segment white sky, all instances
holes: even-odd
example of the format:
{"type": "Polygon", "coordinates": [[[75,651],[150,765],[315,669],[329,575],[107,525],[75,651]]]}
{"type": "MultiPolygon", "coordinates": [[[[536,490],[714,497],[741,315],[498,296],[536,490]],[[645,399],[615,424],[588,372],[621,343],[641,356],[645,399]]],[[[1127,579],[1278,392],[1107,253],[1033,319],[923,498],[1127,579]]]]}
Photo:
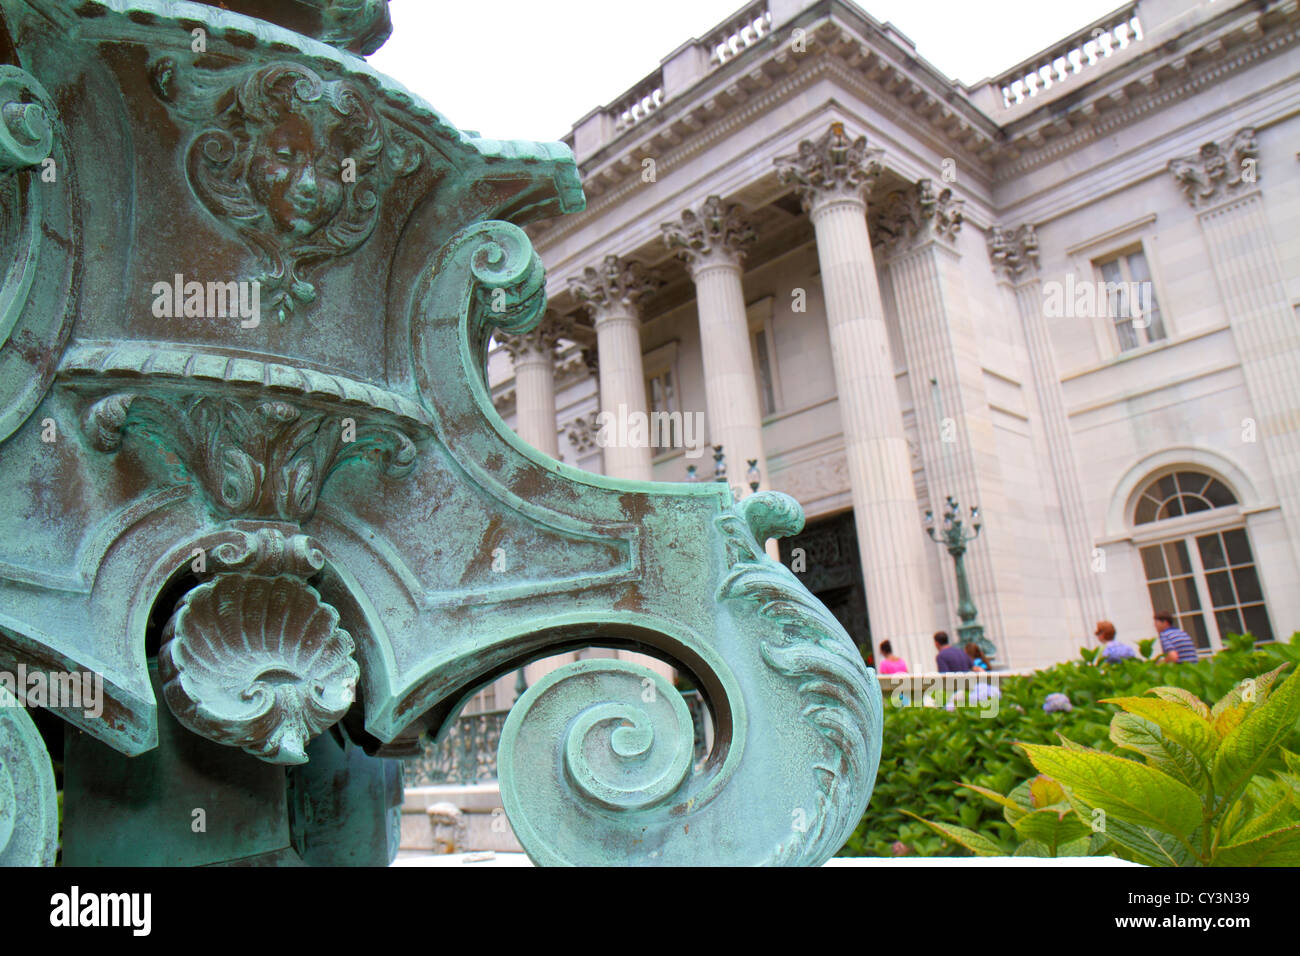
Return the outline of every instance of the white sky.
{"type": "MultiPolygon", "coordinates": [[[[687,40],[701,36],[742,7],[745,0],[390,0],[395,34],[369,61],[430,103],[455,125],[499,139],[557,140],[590,110],[609,103],[657,67],[662,59],[687,40]]],[[[999,73],[1122,5],[1115,0],[857,0],[878,22],[890,22],[916,44],[918,53],[946,75],[969,84],[999,73]]]]}

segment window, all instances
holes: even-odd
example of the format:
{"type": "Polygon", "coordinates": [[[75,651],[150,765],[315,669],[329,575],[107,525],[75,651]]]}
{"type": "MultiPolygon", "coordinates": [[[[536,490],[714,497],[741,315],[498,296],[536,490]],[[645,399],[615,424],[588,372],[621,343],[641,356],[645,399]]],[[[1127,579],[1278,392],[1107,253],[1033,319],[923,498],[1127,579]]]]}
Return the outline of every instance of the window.
{"type": "Polygon", "coordinates": [[[1143,524],[1168,518],[1234,505],[1238,502],[1230,491],[1217,479],[1199,472],[1181,471],[1160,478],[1148,485],[1139,499],[1135,514],[1135,524],[1143,524]]]}
{"type": "Polygon", "coordinates": [[[769,296],[747,306],[747,315],[752,357],[761,415],[765,417],[776,413],[780,404],[780,391],[772,327],[773,319],[774,299],[769,296]]]}
{"type": "Polygon", "coordinates": [[[1111,321],[1120,352],[1125,352],[1165,339],[1166,334],[1152,279],[1144,252],[1139,249],[1094,262],[1103,284],[1098,297],[1098,306],[1111,321]]]}
{"type": "Polygon", "coordinates": [[[1249,538],[1236,507],[1237,498],[1223,482],[1211,475],[1186,469],[1158,476],[1147,484],[1137,498],[1133,523],[1147,531],[1139,547],[1153,613],[1167,609],[1175,615],[1177,625],[1187,632],[1202,650],[1222,645],[1227,634],[1250,632],[1258,641],[1272,641],[1274,637],[1249,538]]]}
{"type": "MultiPolygon", "coordinates": [[[[671,368],[666,368],[656,374],[647,377],[648,406],[651,413],[670,413],[680,411],[673,375],[671,368]]],[[[674,448],[681,444],[682,436],[678,433],[680,417],[676,416],[667,419],[669,433],[667,447],[674,448]]]]}
{"type": "Polygon", "coordinates": [[[776,407],[774,372],[768,345],[768,334],[766,328],[761,328],[753,333],[753,346],[761,413],[765,416],[775,413],[776,407]]]}

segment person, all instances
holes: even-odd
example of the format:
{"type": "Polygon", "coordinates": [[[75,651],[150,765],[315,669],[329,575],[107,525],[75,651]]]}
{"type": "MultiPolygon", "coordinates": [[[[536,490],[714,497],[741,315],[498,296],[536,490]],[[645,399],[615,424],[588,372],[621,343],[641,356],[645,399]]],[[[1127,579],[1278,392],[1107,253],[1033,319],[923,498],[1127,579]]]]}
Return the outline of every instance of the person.
{"type": "Polygon", "coordinates": [[[1137,657],[1136,649],[1130,645],[1116,639],[1116,629],[1113,623],[1108,620],[1102,620],[1097,622],[1094,635],[1102,645],[1101,654],[1101,660],[1108,662],[1114,662],[1125,659],[1137,657]]]}
{"type": "Polygon", "coordinates": [[[880,663],[879,672],[883,675],[907,672],[907,665],[905,661],[893,653],[891,642],[887,640],[880,643],[880,651],[882,659],[880,663]]]}
{"type": "Polygon", "coordinates": [[[1185,631],[1175,626],[1173,613],[1166,611],[1159,611],[1154,617],[1153,622],[1157,630],[1163,654],[1158,660],[1177,663],[1197,663],[1199,656],[1194,641],[1185,631]]]}
{"type": "Polygon", "coordinates": [[[988,663],[983,659],[981,650],[978,644],[974,642],[969,642],[964,645],[963,649],[971,662],[971,670],[986,671],[990,669],[988,663]]]}
{"type": "Polygon", "coordinates": [[[940,673],[968,672],[972,670],[971,660],[964,650],[957,646],[949,644],[949,635],[943,631],[938,631],[933,636],[934,644],[937,651],[937,668],[940,673]]]}

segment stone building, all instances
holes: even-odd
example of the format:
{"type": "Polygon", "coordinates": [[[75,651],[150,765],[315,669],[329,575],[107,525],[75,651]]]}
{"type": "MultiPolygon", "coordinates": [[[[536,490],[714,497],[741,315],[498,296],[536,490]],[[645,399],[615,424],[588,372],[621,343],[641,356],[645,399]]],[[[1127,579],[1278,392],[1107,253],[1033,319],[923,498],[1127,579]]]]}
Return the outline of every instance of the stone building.
{"type": "MultiPolygon", "coordinates": [[[[1285,638],[1300,625],[1300,272],[1300,21],[1295,0],[1144,0],[1126,5],[1000,75],[971,86],[949,80],[896,29],[842,0],[757,0],[705,36],[673,50],[652,75],[580,120],[567,136],[583,177],[588,210],[530,229],[549,274],[550,313],[537,333],[498,342],[488,367],[497,410],[526,440],[571,465],[623,478],[661,481],[714,480],[713,445],[723,446],[726,478],[741,497],[756,483],[797,497],[809,527],[780,551],[865,647],[889,638],[914,671],[933,668],[932,631],[958,624],[952,559],[925,535],[924,515],[951,495],[986,519],[967,557],[972,595],[1002,666],[1032,668],[1075,656],[1104,616],[1130,641],[1152,636],[1152,610],[1170,608],[1203,648],[1219,648],[1230,631],[1285,638]]],[[[516,681],[503,678],[478,706],[508,707],[516,681]]],[[[530,681],[555,665],[544,661],[528,669],[530,681]]]]}

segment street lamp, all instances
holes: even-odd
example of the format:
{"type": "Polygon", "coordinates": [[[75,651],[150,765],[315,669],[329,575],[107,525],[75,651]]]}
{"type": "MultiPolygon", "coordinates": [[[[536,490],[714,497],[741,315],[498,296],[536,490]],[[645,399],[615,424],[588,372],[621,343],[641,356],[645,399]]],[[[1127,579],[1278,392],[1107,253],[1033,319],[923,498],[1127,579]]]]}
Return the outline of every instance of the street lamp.
{"type": "Polygon", "coordinates": [[[927,508],[925,515],[925,528],[930,538],[944,546],[954,560],[959,600],[957,611],[962,623],[958,630],[959,640],[962,645],[972,641],[979,646],[986,660],[992,661],[996,652],[992,642],[985,636],[983,626],[976,623],[978,612],[971,598],[964,566],[964,557],[968,543],[976,539],[980,532],[982,524],[978,506],[971,507],[969,517],[972,526],[968,532],[965,528],[960,506],[950,494],[947,498],[942,529],[936,528],[933,512],[927,508]]]}

